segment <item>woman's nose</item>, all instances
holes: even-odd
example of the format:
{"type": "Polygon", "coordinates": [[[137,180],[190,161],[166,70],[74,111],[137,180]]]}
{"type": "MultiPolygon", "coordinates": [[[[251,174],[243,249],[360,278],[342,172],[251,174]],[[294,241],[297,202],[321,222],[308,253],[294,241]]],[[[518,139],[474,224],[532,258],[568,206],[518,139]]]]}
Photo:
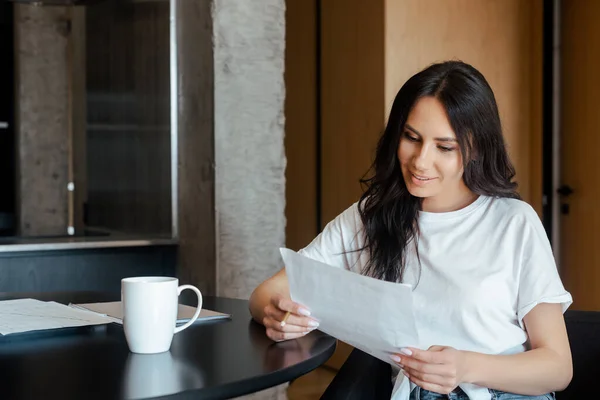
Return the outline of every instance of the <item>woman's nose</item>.
{"type": "Polygon", "coordinates": [[[420,170],[424,171],[429,169],[431,163],[430,156],[431,156],[429,146],[423,145],[417,152],[414,163],[415,167],[420,170]]]}

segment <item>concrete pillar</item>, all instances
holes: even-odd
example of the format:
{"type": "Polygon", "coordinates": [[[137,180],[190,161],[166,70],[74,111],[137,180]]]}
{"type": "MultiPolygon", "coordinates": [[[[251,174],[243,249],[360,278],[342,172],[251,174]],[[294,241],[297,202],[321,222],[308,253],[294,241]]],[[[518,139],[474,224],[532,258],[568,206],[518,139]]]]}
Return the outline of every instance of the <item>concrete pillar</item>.
{"type": "Polygon", "coordinates": [[[15,23],[15,83],[17,162],[18,175],[17,184],[17,236],[44,236],[67,235],[69,226],[75,225],[73,194],[68,191],[68,183],[74,180],[74,166],[72,146],[79,146],[74,138],[85,138],[84,74],[83,65],[84,53],[81,49],[84,37],[73,38],[72,30],[83,31],[84,15],[82,10],[66,7],[40,7],[16,4],[14,9],[15,23]]]}
{"type": "Polygon", "coordinates": [[[227,0],[215,0],[213,19],[214,29],[215,122],[216,198],[218,248],[217,271],[217,294],[231,297],[248,298],[253,288],[280,268],[279,247],[285,245],[285,197],[284,102],[285,0],[262,0],[258,2],[231,2],[227,0]]]}

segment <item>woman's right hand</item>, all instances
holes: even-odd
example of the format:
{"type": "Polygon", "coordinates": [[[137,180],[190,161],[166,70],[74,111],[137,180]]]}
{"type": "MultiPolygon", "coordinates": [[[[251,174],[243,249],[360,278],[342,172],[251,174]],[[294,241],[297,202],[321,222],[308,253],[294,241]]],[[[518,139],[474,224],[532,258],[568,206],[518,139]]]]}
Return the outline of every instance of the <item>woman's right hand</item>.
{"type": "Polygon", "coordinates": [[[318,322],[310,317],[310,311],[305,307],[279,295],[275,295],[271,299],[270,303],[264,308],[264,313],[263,324],[266,328],[266,333],[268,337],[275,341],[281,341],[298,338],[303,336],[315,329],[319,326],[318,322]],[[283,325],[282,322],[288,310],[291,313],[283,325]]]}

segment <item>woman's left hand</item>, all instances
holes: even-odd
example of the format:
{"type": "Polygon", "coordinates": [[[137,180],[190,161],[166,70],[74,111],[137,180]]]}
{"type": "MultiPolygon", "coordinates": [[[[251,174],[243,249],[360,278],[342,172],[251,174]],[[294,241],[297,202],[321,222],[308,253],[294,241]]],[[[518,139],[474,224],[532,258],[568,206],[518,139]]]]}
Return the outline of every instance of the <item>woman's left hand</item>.
{"type": "Polygon", "coordinates": [[[423,389],[442,394],[447,394],[453,391],[458,385],[464,381],[467,366],[466,353],[451,347],[441,346],[432,346],[426,351],[413,348],[408,348],[402,349],[400,354],[393,354],[391,357],[403,370],[404,375],[408,377],[411,381],[423,389]]]}

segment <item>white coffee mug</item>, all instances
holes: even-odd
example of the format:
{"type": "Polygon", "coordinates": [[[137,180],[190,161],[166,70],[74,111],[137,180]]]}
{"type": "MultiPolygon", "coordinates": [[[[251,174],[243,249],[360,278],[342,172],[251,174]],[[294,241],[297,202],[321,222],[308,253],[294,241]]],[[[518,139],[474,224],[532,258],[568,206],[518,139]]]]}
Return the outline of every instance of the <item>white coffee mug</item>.
{"type": "Polygon", "coordinates": [[[169,351],[174,334],[180,332],[193,324],[198,317],[202,308],[202,294],[197,288],[191,285],[178,286],[178,279],[170,277],[134,277],[121,279],[121,298],[123,310],[123,325],[126,338],[130,351],[134,353],[145,354],[153,354],[169,351]],[[179,327],[176,327],[179,294],[186,289],[192,289],[198,296],[198,305],[196,311],[190,321],[179,327]]]}

